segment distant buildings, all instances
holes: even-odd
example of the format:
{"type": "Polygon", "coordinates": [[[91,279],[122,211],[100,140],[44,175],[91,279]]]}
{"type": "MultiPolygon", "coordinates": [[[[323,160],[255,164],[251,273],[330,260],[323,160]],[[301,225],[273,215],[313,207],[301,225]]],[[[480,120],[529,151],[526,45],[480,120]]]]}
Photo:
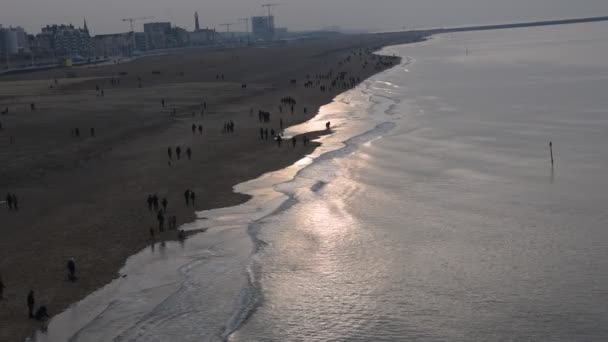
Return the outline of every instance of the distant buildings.
{"type": "Polygon", "coordinates": [[[70,57],[78,59],[82,59],[91,58],[93,54],[92,41],[85,21],[83,28],[77,28],[72,25],[48,25],[42,29],[40,33],[35,38],[36,42],[35,45],[39,53],[48,53],[58,57],[70,57]]]}
{"type": "Polygon", "coordinates": [[[251,18],[252,26],[252,30],[253,36],[257,39],[270,40],[274,39],[275,26],[274,21],[274,16],[260,16],[251,18]]]}
{"type": "MultiPolygon", "coordinates": [[[[198,12],[194,12],[194,31],[189,32],[182,28],[174,26],[169,22],[160,22],[144,23],[142,32],[131,32],[91,36],[86,20],[81,28],[71,24],[51,25],[42,28],[40,33],[33,35],[29,35],[20,27],[0,28],[0,55],[6,55],[7,66],[10,55],[17,55],[18,58],[11,60],[23,60],[27,58],[32,63],[62,63],[66,61],[85,62],[95,59],[125,56],[131,56],[138,53],[155,50],[194,46],[206,46],[220,44],[250,42],[249,30],[245,32],[234,32],[220,33],[211,28],[201,28],[198,12]]],[[[251,17],[252,36],[257,40],[270,40],[281,39],[287,36],[287,29],[275,28],[275,18],[270,16],[251,17]]]]}
{"type": "Polygon", "coordinates": [[[127,56],[131,55],[133,50],[134,36],[134,32],[130,32],[126,33],[111,34],[101,35],[97,35],[92,38],[95,57],[127,56]]]}
{"type": "Polygon", "coordinates": [[[27,34],[22,27],[14,27],[4,28],[0,25],[0,52],[3,56],[7,54],[12,55],[22,53],[26,53],[30,52],[30,48],[29,39],[27,34]]]}
{"type": "Polygon", "coordinates": [[[144,24],[144,32],[146,36],[147,40],[147,44],[148,50],[160,49],[164,49],[168,47],[168,39],[171,33],[171,23],[167,22],[157,22],[155,23],[148,23],[144,24]]]}

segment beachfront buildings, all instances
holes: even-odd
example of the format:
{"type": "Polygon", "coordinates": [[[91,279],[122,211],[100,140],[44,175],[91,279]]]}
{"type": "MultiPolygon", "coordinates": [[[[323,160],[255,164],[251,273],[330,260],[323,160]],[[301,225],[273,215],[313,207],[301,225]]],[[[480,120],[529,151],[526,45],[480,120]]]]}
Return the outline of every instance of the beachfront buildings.
{"type": "Polygon", "coordinates": [[[22,27],[11,27],[5,28],[0,25],[0,55],[12,55],[22,53],[28,53],[30,49],[29,39],[27,34],[22,27]]]}
{"type": "Polygon", "coordinates": [[[46,53],[54,55],[56,57],[71,57],[75,59],[87,59],[91,57],[93,53],[92,42],[87,25],[85,20],[84,28],[78,28],[72,25],[48,25],[42,29],[40,33],[35,37],[36,43],[36,47],[39,53],[46,53]]]}
{"type": "Polygon", "coordinates": [[[97,35],[92,38],[95,57],[129,56],[132,54],[134,43],[134,32],[128,32],[125,33],[97,35]]]}
{"type": "Polygon", "coordinates": [[[149,50],[162,49],[168,48],[168,39],[171,32],[171,23],[167,22],[157,22],[153,23],[144,23],[144,32],[146,36],[147,42],[147,46],[149,50]]]}

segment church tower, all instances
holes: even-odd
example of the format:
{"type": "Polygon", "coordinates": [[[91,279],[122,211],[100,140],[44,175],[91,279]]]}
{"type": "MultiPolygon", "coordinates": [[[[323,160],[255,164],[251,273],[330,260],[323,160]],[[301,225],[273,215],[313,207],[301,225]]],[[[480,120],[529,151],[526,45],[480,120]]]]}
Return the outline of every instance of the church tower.
{"type": "Polygon", "coordinates": [[[86,18],[84,18],[84,22],[83,31],[84,31],[88,34],[89,34],[89,30],[87,25],[86,18]]]}
{"type": "Polygon", "coordinates": [[[200,31],[200,27],[199,20],[198,12],[195,12],[195,31],[200,31]]]}

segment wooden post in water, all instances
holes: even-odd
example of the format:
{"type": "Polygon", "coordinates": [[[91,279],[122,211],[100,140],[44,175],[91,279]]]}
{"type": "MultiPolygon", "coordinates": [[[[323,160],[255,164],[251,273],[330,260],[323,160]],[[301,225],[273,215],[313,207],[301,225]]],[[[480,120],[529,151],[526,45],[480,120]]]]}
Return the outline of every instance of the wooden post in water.
{"type": "Polygon", "coordinates": [[[554,164],[553,152],[552,147],[552,142],[550,141],[549,145],[550,149],[550,154],[552,167],[554,164]]]}

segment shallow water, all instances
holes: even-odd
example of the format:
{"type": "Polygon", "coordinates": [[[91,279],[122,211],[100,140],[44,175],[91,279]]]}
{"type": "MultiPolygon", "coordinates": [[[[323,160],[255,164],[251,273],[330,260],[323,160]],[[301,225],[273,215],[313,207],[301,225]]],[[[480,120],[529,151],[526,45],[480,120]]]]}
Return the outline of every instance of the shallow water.
{"type": "Polygon", "coordinates": [[[319,129],[330,119],[336,132],[321,139],[324,144],[311,155],[288,168],[236,186],[236,190],[256,196],[242,206],[198,213],[200,219],[186,229],[210,228],[181,244],[158,245],[131,258],[122,273],[127,274],[55,318],[38,341],[207,341],[227,339],[233,341],[472,341],[563,341],[608,339],[608,230],[608,185],[603,176],[608,167],[608,97],[604,96],[608,83],[608,24],[590,24],[443,35],[421,44],[387,48],[386,52],[406,56],[403,65],[376,76],[338,98],[310,122],[290,129],[287,134],[319,129]],[[548,141],[554,142],[555,167],[549,161],[548,141]]]}

